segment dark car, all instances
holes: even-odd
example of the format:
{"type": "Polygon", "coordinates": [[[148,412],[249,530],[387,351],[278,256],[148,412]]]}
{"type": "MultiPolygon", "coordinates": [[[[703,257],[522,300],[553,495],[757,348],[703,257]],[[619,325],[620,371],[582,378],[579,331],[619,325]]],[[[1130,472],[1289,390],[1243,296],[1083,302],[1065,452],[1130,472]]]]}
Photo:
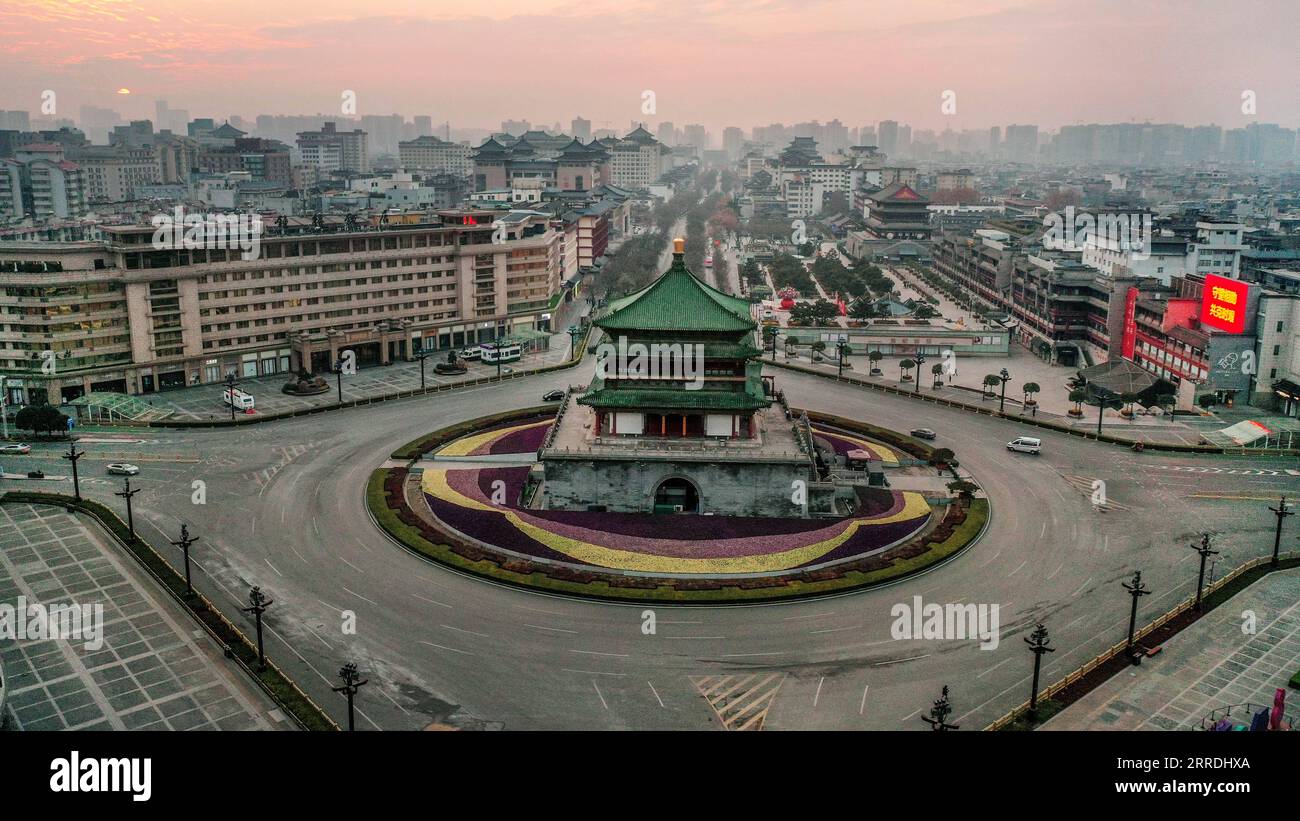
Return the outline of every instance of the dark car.
{"type": "Polygon", "coordinates": [[[556,402],[562,400],[565,395],[564,391],[557,389],[548,392],[542,396],[543,401],[550,402],[556,402]]]}
{"type": "Polygon", "coordinates": [[[920,428],[911,430],[910,435],[916,438],[932,440],[936,439],[936,434],[933,430],[926,428],[920,428]]]}

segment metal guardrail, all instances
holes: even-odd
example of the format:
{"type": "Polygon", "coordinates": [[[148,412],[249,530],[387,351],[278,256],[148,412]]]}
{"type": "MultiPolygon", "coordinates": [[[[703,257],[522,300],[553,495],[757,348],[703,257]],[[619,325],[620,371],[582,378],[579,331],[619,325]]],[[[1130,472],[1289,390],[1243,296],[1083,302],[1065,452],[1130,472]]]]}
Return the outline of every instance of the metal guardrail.
{"type": "MultiPolygon", "coordinates": [[[[1038,697],[1040,702],[1048,699],[1077,682],[1096,669],[1112,660],[1129,646],[1125,640],[1116,643],[1090,661],[1053,683],[1041,689],[1038,697]]],[[[1135,632],[1135,643],[1189,610],[1195,603],[1195,594],[1189,594],[1172,608],[1135,632]]],[[[1247,561],[1204,588],[1203,597],[1214,593],[1249,570],[1271,563],[1271,556],[1261,556],[1247,561]]],[[[1029,708],[1030,700],[1027,699],[983,728],[989,732],[1002,729],[1029,708]]],[[[1300,554],[1284,554],[1279,558],[1292,558],[1300,554]]]]}

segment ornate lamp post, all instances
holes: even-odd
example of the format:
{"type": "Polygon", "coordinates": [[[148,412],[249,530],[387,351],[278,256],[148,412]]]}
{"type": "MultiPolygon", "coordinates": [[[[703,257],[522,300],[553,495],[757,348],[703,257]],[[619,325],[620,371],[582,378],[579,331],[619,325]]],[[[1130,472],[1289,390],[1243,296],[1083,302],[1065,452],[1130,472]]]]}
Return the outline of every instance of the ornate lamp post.
{"type": "Polygon", "coordinates": [[[842,377],[844,361],[846,355],[850,349],[849,343],[842,339],[837,342],[836,348],[838,357],[838,371],[837,376],[842,377]]]}
{"type": "Polygon", "coordinates": [[[931,725],[932,731],[940,732],[959,729],[958,725],[947,723],[947,719],[953,710],[949,698],[949,689],[946,684],[942,689],[941,698],[933,703],[929,717],[922,716],[922,720],[931,725]]]}
{"type": "Polygon", "coordinates": [[[1195,606],[1196,611],[1202,610],[1202,594],[1205,575],[1206,563],[1209,556],[1217,555],[1221,552],[1210,549],[1210,533],[1204,533],[1200,544],[1188,545],[1200,555],[1200,561],[1195,606]]]}
{"type": "Polygon", "coordinates": [[[1132,601],[1126,649],[1133,664],[1140,664],[1140,655],[1134,651],[1136,620],[1139,597],[1151,594],[1141,580],[1141,570],[1136,570],[1131,581],[1121,585],[1128,591],[1132,601]]]}
{"type": "Polygon", "coordinates": [[[362,680],[359,673],[355,662],[348,662],[340,670],[339,675],[343,682],[342,686],[331,688],[335,692],[345,693],[348,704],[348,731],[355,731],[354,712],[354,698],[357,694],[360,687],[368,683],[368,679],[362,680]]]}
{"type": "Polygon", "coordinates": [[[78,460],[85,455],[85,451],[77,451],[75,441],[69,443],[69,450],[67,454],[64,454],[60,457],[71,462],[74,485],[74,494],[76,501],[80,502],[82,500],[79,488],[79,479],[77,465],[78,460]]]}
{"type": "Polygon", "coordinates": [[[187,588],[186,592],[187,596],[192,596],[193,592],[191,580],[191,573],[189,549],[192,544],[198,540],[198,537],[191,537],[188,532],[187,524],[182,523],[181,533],[178,540],[170,542],[173,546],[179,547],[183,552],[186,584],[187,588]]]}
{"type": "Polygon", "coordinates": [[[125,498],[127,511],[128,523],[128,530],[133,541],[137,539],[134,529],[133,522],[132,497],[141,490],[130,488],[130,476],[124,478],[124,490],[120,492],[115,492],[114,495],[125,498]]]}
{"type": "Polygon", "coordinates": [[[227,392],[228,403],[230,407],[231,421],[235,422],[235,402],[234,391],[238,384],[235,374],[232,372],[228,374],[224,384],[226,388],[227,392]]]}
{"type": "Polygon", "coordinates": [[[425,365],[428,354],[423,348],[414,354],[414,356],[420,363],[420,385],[422,392],[426,387],[426,370],[425,365]]]}
{"type": "Polygon", "coordinates": [[[917,369],[917,377],[914,384],[914,393],[919,392],[919,386],[922,371],[921,367],[927,360],[926,356],[921,353],[917,353],[914,357],[917,369]]]}
{"type": "Polygon", "coordinates": [[[1011,377],[1008,370],[1006,368],[1002,368],[997,376],[1001,382],[1001,395],[1000,400],[999,413],[1004,413],[1006,384],[1010,381],[1011,377]]]}
{"type": "Polygon", "coordinates": [[[1034,656],[1034,668],[1029,713],[1034,714],[1036,710],[1039,688],[1041,661],[1044,653],[1055,652],[1055,648],[1050,647],[1050,640],[1045,624],[1038,623],[1030,636],[1024,639],[1034,656]]]}
{"type": "Polygon", "coordinates": [[[1273,512],[1277,519],[1274,544],[1271,562],[1272,566],[1277,566],[1279,562],[1279,554],[1282,529],[1285,518],[1291,516],[1296,515],[1294,511],[1289,509],[1284,495],[1280,497],[1280,500],[1277,508],[1270,507],[1269,510],[1273,512]]]}
{"type": "Polygon", "coordinates": [[[258,652],[258,660],[260,668],[264,671],[265,667],[262,621],[263,614],[273,601],[265,596],[258,586],[253,586],[249,594],[250,607],[241,608],[242,612],[251,612],[255,615],[258,652]]]}
{"type": "Polygon", "coordinates": [[[584,333],[581,328],[575,324],[576,325],[570,325],[567,332],[570,338],[570,354],[569,359],[572,360],[575,358],[576,350],[576,339],[584,333]]]}

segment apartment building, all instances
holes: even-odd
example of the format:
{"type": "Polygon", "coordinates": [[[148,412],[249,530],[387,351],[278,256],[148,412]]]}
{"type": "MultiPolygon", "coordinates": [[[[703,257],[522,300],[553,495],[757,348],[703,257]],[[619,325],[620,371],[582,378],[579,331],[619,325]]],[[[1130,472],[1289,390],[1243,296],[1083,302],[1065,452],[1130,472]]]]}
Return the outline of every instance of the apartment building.
{"type": "Polygon", "coordinates": [[[435,136],[422,136],[412,140],[398,143],[399,164],[406,170],[439,171],[467,176],[473,173],[472,147],[464,144],[445,141],[435,136]]]}
{"type": "Polygon", "coordinates": [[[304,163],[316,167],[326,173],[336,171],[369,172],[370,164],[367,133],[363,130],[339,131],[334,122],[325,122],[318,131],[306,131],[298,133],[296,143],[304,163]]]}
{"type": "Polygon", "coordinates": [[[17,149],[13,158],[0,161],[0,220],[22,220],[45,221],[53,219],[74,219],[86,214],[85,172],[79,165],[66,159],[62,146],[52,143],[29,144],[17,149]]]}
{"type": "Polygon", "coordinates": [[[265,229],[258,257],[244,261],[239,250],[155,247],[152,225],[103,227],[103,240],[86,242],[0,242],[0,370],[14,377],[19,402],[68,401],[94,389],[142,395],[172,387],[220,382],[229,374],[248,377],[298,371],[327,372],[342,350],[353,350],[360,366],[408,359],[415,351],[457,348],[514,334],[550,330],[550,304],[560,285],[561,233],[548,217],[531,212],[441,211],[436,222],[380,225],[377,217],[368,230],[345,231],[342,220],[330,220],[317,233],[310,218],[286,218],[265,229]],[[493,242],[494,219],[505,229],[493,242]]]}
{"type": "Polygon", "coordinates": [[[137,147],[124,144],[111,146],[87,146],[76,150],[74,156],[77,163],[84,171],[87,203],[119,202],[137,198],[138,190],[145,186],[156,185],[162,182],[158,152],[151,144],[137,147]]]}

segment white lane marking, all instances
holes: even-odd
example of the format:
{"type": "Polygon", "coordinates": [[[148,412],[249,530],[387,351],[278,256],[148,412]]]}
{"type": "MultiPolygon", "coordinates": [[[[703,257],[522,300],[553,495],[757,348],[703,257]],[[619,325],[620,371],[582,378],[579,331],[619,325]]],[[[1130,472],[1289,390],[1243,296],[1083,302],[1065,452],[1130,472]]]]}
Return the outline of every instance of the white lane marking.
{"type": "Polygon", "coordinates": [[[1091,581],[1094,576],[1089,576],[1072,595],[1072,597],[1080,595],[1091,581]]]}
{"type": "Polygon", "coordinates": [[[665,706],[657,691],[652,682],[646,681],[661,708],[665,708],[665,706]]]}
{"type": "Polygon", "coordinates": [[[420,643],[436,648],[465,655],[475,655],[470,652],[422,640],[421,639],[420,643]]]}
{"type": "Polygon", "coordinates": [[[597,694],[604,709],[608,711],[608,706],[603,695],[599,689],[597,685],[595,680],[593,679],[591,683],[597,694]]]}
{"type": "Polygon", "coordinates": [[[860,704],[859,714],[860,716],[864,714],[865,706],[869,689],[869,684],[864,687],[862,698],[860,704]]]}
{"type": "Polygon", "coordinates": [[[279,576],[283,576],[283,574],[274,567],[269,560],[270,559],[265,559],[266,562],[271,569],[279,576]]]}
{"type": "Polygon", "coordinates": [[[567,672],[585,675],[601,675],[615,677],[623,677],[627,674],[602,671],[593,671],[568,668],[561,668],[561,672],[567,672]]]}
{"type": "Polygon", "coordinates": [[[810,635],[839,632],[856,629],[856,626],[848,626],[846,627],[834,628],[810,631],[810,635]]]}
{"type": "Polygon", "coordinates": [[[786,617],[782,620],[790,621],[788,620],[798,620],[824,617],[834,615],[832,612],[826,612],[790,617],[786,617]]]}
{"type": "Polygon", "coordinates": [[[1064,562],[1060,562],[1062,563],[1045,579],[1049,580],[1056,576],[1064,567],[1064,562]]]}
{"type": "Polygon", "coordinates": [[[719,657],[721,658],[732,658],[782,655],[782,652],[759,652],[755,653],[748,653],[726,654],[719,657]]]}
{"type": "Polygon", "coordinates": [[[577,650],[571,649],[567,652],[578,654],[609,657],[626,658],[630,657],[629,654],[615,653],[596,651],[577,650]]]}
{"type": "Polygon", "coordinates": [[[1008,577],[1013,576],[1023,568],[1024,568],[1027,563],[1027,559],[1018,566],[1012,571],[1008,575],[1008,577]]]}
{"type": "Polygon", "coordinates": [[[905,662],[928,657],[932,654],[924,654],[917,656],[885,661],[876,663],[872,666],[883,666],[905,662]]]}
{"type": "Polygon", "coordinates": [[[977,679],[981,678],[999,667],[1013,660],[1013,657],[1010,657],[987,669],[983,672],[977,675],[977,679]]]}
{"type": "Polygon", "coordinates": [[[824,676],[819,679],[819,682],[814,697],[812,706],[815,708],[817,707],[824,680],[824,676]]]}
{"type": "Polygon", "coordinates": [[[476,632],[460,628],[445,624],[440,624],[439,626],[446,629],[483,638],[490,638],[489,635],[476,632]]]}
{"type": "Polygon", "coordinates": [[[543,626],[526,623],[524,626],[546,631],[557,632],[571,634],[577,634],[579,631],[543,626]]]}
{"type": "Polygon", "coordinates": [[[919,709],[914,712],[903,718],[900,723],[905,722],[915,717],[920,714],[921,710],[919,709]]]}
{"type": "Polygon", "coordinates": [[[341,586],[341,590],[342,589],[352,595],[375,606],[379,606],[377,603],[355,592],[344,586],[341,586]]]}
{"type": "Polygon", "coordinates": [[[341,556],[337,556],[341,561],[361,574],[365,572],[360,568],[343,557],[341,556]]]}
{"type": "Polygon", "coordinates": [[[450,609],[454,609],[451,605],[447,604],[412,593],[412,596],[425,602],[450,609]]]}

